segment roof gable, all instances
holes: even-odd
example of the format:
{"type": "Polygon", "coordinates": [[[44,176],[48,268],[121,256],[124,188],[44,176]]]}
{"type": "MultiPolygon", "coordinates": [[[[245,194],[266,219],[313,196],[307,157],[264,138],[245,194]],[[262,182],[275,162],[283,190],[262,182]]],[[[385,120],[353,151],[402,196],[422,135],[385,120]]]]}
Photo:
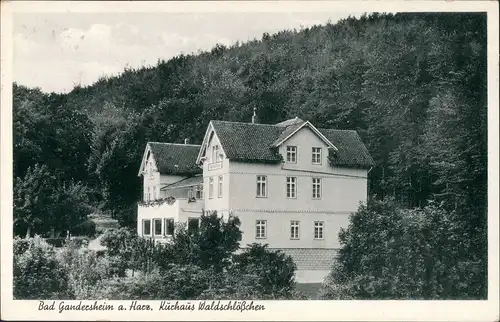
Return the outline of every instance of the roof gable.
{"type": "MultiPolygon", "coordinates": [[[[365,146],[356,131],[348,130],[318,129],[308,122],[300,120],[293,119],[275,125],[221,121],[211,121],[206,133],[204,143],[205,144],[211,131],[214,130],[218,138],[227,158],[234,161],[261,163],[279,163],[283,160],[278,150],[278,145],[283,143],[301,129],[306,126],[314,132],[330,147],[331,152],[331,163],[338,166],[368,168],[374,166],[373,160],[365,146]]],[[[202,153],[201,149],[197,161],[201,160],[202,153]]]]}
{"type": "Polygon", "coordinates": [[[302,123],[295,123],[291,125],[286,127],[286,129],[282,132],[278,138],[273,144],[273,146],[278,147],[302,129],[306,127],[312,130],[312,132],[316,134],[324,143],[328,145],[329,148],[333,148],[334,150],[338,150],[332,142],[327,138],[315,127],[308,121],[302,121],[302,123]]]}
{"type": "Polygon", "coordinates": [[[200,149],[200,145],[166,143],[152,142],[148,142],[145,151],[139,172],[140,176],[144,169],[147,156],[150,152],[156,165],[157,170],[162,174],[181,175],[185,175],[189,176],[203,172],[196,164],[196,157],[200,149]]]}

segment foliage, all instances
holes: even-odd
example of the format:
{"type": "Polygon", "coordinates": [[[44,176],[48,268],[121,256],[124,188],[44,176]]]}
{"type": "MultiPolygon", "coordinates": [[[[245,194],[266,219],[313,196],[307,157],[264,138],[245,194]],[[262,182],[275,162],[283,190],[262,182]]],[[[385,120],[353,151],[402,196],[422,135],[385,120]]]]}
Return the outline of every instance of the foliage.
{"type": "Polygon", "coordinates": [[[222,217],[217,215],[217,212],[212,212],[208,214],[204,213],[200,219],[200,228],[198,234],[194,235],[194,240],[199,251],[198,260],[200,267],[205,268],[210,268],[217,272],[219,272],[229,265],[231,256],[233,252],[239,249],[242,233],[239,227],[241,223],[238,217],[230,215],[226,222],[222,217]]]}
{"type": "Polygon", "coordinates": [[[118,274],[113,269],[111,261],[105,257],[100,257],[93,251],[89,250],[77,243],[71,241],[65,245],[60,252],[57,253],[57,259],[65,269],[69,278],[68,288],[76,299],[91,299],[94,294],[104,281],[118,274]]]}
{"type": "Polygon", "coordinates": [[[466,254],[467,242],[463,238],[464,227],[458,224],[455,213],[446,211],[442,206],[432,203],[421,209],[404,209],[391,202],[374,201],[362,207],[351,218],[349,227],[341,231],[339,238],[342,246],[339,255],[339,261],[335,264],[323,290],[323,298],[332,299],[459,299],[484,298],[487,280],[484,269],[485,262],[472,262],[466,254]]]}
{"type": "Polygon", "coordinates": [[[70,181],[60,182],[54,174],[50,172],[47,166],[37,164],[32,168],[28,168],[24,178],[16,178],[14,186],[14,231],[18,234],[24,233],[28,237],[34,232],[57,237],[63,232],[83,223],[92,210],[88,201],[88,191],[84,185],[70,181]]]}
{"type": "Polygon", "coordinates": [[[267,249],[267,244],[263,245],[254,243],[245,248],[241,254],[234,255],[233,261],[234,265],[231,269],[234,276],[247,275],[256,276],[253,282],[260,286],[260,293],[276,296],[289,296],[294,289],[295,284],[294,277],[296,266],[291,257],[279,251],[271,251],[267,249]]]}
{"type": "Polygon", "coordinates": [[[87,220],[75,226],[70,230],[71,235],[83,236],[94,237],[96,233],[96,223],[92,220],[87,220]]]}
{"type": "Polygon", "coordinates": [[[14,299],[70,299],[74,296],[69,288],[69,276],[64,268],[56,258],[53,247],[44,242],[39,236],[32,239],[26,240],[14,239],[14,246],[13,277],[14,299]]]}

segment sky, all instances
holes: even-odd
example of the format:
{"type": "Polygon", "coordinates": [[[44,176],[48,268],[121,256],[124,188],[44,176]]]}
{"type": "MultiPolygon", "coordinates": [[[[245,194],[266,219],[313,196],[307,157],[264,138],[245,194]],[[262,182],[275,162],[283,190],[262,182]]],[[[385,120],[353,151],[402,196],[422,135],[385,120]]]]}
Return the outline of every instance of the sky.
{"type": "Polygon", "coordinates": [[[299,29],[329,22],[334,23],[340,19],[357,14],[348,12],[292,12],[286,13],[262,12],[160,13],[16,13],[13,17],[13,76],[16,83],[30,87],[38,87],[47,92],[69,92],[77,83],[83,86],[92,84],[102,76],[117,75],[127,67],[155,66],[158,60],[167,60],[182,53],[187,54],[210,49],[217,44],[231,45],[237,41],[244,42],[255,38],[260,39],[265,31],[271,34],[284,29],[299,29]]]}

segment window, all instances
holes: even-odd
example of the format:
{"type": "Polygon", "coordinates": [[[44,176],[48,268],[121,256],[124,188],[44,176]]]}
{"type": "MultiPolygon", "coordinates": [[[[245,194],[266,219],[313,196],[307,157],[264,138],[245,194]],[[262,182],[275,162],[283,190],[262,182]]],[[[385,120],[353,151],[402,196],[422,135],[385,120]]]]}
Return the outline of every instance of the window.
{"type": "Polygon", "coordinates": [[[165,218],[165,235],[168,236],[172,236],[174,235],[175,227],[174,223],[174,219],[167,218],[166,220],[165,218]]]}
{"type": "Polygon", "coordinates": [[[265,239],[266,237],[266,229],[267,221],[265,220],[257,220],[256,223],[256,238],[259,239],[265,239]]]}
{"type": "Polygon", "coordinates": [[[153,170],[152,161],[149,161],[148,164],[148,170],[150,178],[154,177],[153,176],[153,170]]]}
{"type": "Polygon", "coordinates": [[[286,194],[287,198],[296,198],[296,184],[297,178],[295,177],[287,177],[286,180],[286,194]]]}
{"type": "Polygon", "coordinates": [[[197,234],[199,230],[199,226],[200,222],[198,218],[189,218],[188,221],[188,234],[192,235],[193,234],[197,234]]]}
{"type": "Polygon", "coordinates": [[[219,162],[220,160],[220,158],[219,145],[216,145],[212,146],[212,163],[215,162],[219,162]]]}
{"type": "Polygon", "coordinates": [[[312,178],[312,198],[315,199],[321,199],[321,178],[312,178]]]}
{"type": "Polygon", "coordinates": [[[149,219],[145,219],[142,221],[143,225],[143,236],[147,236],[151,235],[151,220],[149,219]]]}
{"type": "Polygon", "coordinates": [[[318,222],[314,222],[314,239],[323,239],[324,222],[320,221],[318,222]]]}
{"type": "Polygon", "coordinates": [[[287,146],[286,155],[286,162],[291,163],[296,163],[297,161],[297,147],[295,146],[287,146]]]}
{"type": "Polygon", "coordinates": [[[290,228],[290,238],[293,239],[299,239],[299,225],[300,225],[299,221],[291,221],[290,228]]]}
{"type": "Polygon", "coordinates": [[[313,147],[312,150],[312,164],[321,164],[322,162],[322,149],[318,147],[313,147]]]}
{"type": "Polygon", "coordinates": [[[209,198],[213,198],[213,192],[214,186],[213,188],[214,182],[212,181],[214,181],[213,177],[210,177],[209,180],[209,198]]]}
{"type": "Polygon", "coordinates": [[[150,201],[150,195],[151,195],[150,191],[150,187],[148,187],[147,190],[147,201],[150,201]]]}
{"type": "Polygon", "coordinates": [[[196,195],[196,199],[203,199],[203,185],[200,185],[196,187],[196,192],[195,190],[196,195]]]}
{"type": "Polygon", "coordinates": [[[153,187],[152,190],[153,191],[152,196],[152,200],[156,200],[156,187],[153,187]]]}
{"type": "Polygon", "coordinates": [[[257,176],[257,197],[267,197],[267,177],[265,176],[257,176]]]}
{"type": "Polygon", "coordinates": [[[162,220],[160,219],[153,219],[154,235],[157,236],[161,236],[162,234],[162,220]]]}
{"type": "Polygon", "coordinates": [[[218,198],[222,198],[223,194],[223,176],[219,176],[218,179],[218,198]]]}

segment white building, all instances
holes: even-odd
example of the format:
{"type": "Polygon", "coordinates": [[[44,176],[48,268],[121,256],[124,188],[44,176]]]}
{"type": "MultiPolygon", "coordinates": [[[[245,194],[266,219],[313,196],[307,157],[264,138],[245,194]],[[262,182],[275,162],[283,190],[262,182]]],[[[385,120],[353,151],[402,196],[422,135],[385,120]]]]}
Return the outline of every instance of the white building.
{"type": "Polygon", "coordinates": [[[224,217],[231,213],[241,218],[242,247],[255,242],[269,244],[270,249],[279,249],[292,256],[298,268],[296,279],[301,282],[320,282],[329,271],[339,246],[338,235],[340,228],[348,225],[349,217],[367,197],[367,178],[369,170],[374,164],[366,148],[355,131],[326,129],[319,129],[309,122],[296,118],[273,125],[255,123],[255,115],[252,123],[213,121],[209,123],[202,145],[174,144],[151,142],[147,144],[139,174],[144,176],[144,199],[138,206],[138,235],[166,241],[172,233],[175,222],[188,222],[188,229],[196,229],[202,210],[215,210],[224,217]]]}

